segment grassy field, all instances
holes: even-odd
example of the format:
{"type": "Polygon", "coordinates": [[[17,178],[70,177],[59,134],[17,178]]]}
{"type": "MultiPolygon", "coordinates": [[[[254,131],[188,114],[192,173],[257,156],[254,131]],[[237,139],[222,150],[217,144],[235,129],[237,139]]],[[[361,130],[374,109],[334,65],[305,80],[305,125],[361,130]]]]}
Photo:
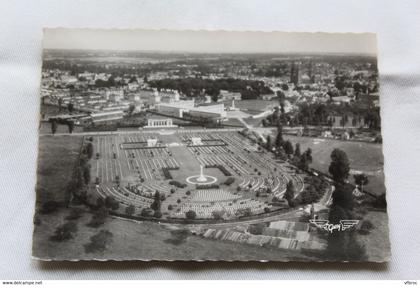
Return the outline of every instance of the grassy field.
{"type": "Polygon", "coordinates": [[[96,229],[87,227],[86,223],[90,220],[91,214],[85,214],[77,221],[78,231],[74,239],[62,242],[55,242],[48,239],[54,232],[55,228],[64,222],[64,217],[68,214],[68,210],[64,210],[51,216],[41,216],[42,224],[35,229],[34,238],[33,255],[40,258],[49,258],[61,260],[90,259],[123,259],[128,260],[132,259],[151,260],[231,260],[277,260],[286,261],[290,259],[297,260],[310,260],[315,258],[306,256],[299,252],[282,250],[275,250],[257,246],[235,243],[227,241],[219,241],[206,239],[190,234],[181,232],[172,226],[167,226],[149,222],[137,222],[109,217],[105,224],[96,229]],[[113,235],[112,240],[103,252],[86,253],[84,245],[88,243],[91,236],[103,229],[110,231],[113,235]]]}
{"type": "Polygon", "coordinates": [[[82,137],[76,136],[62,136],[58,137],[48,136],[40,136],[39,141],[38,166],[37,175],[37,182],[36,186],[37,192],[37,203],[41,203],[49,200],[62,201],[65,199],[66,193],[65,191],[67,186],[70,181],[75,161],[78,155],[81,144],[82,137]]]}
{"type": "Polygon", "coordinates": [[[312,150],[313,162],[310,166],[321,171],[328,173],[328,168],[331,161],[330,156],[332,151],[336,148],[338,148],[346,152],[349,158],[352,171],[361,171],[367,174],[369,178],[369,184],[365,186],[365,190],[375,194],[380,194],[385,192],[384,177],[383,167],[384,161],[382,150],[382,144],[377,144],[361,142],[356,142],[336,140],[326,139],[321,139],[306,137],[288,136],[284,136],[284,140],[290,140],[293,144],[300,143],[302,152],[310,147],[312,150]]]}
{"type": "Polygon", "coordinates": [[[388,224],[388,217],[387,213],[382,212],[378,211],[372,211],[367,213],[364,219],[370,221],[375,226],[368,235],[358,235],[358,241],[365,246],[366,252],[370,261],[380,261],[387,257],[383,255],[389,253],[390,253],[389,229],[388,224]]]}

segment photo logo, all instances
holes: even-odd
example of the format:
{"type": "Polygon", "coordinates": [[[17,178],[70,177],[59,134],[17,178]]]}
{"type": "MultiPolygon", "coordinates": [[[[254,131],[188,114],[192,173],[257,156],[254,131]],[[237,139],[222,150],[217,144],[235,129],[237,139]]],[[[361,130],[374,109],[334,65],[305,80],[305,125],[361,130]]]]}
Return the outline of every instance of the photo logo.
{"type": "Polygon", "coordinates": [[[344,231],[351,228],[359,223],[359,220],[340,220],[340,224],[332,224],[327,220],[309,220],[310,223],[321,229],[328,231],[329,233],[333,233],[333,231],[344,231]]]}

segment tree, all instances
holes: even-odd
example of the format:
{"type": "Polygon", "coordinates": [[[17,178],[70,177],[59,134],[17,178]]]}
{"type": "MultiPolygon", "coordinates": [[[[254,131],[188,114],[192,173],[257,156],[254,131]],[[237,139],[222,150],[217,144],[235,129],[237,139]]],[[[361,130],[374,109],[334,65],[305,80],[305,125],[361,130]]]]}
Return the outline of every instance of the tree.
{"type": "Polygon", "coordinates": [[[55,134],[57,130],[57,124],[56,120],[52,120],[51,123],[51,128],[52,134],[55,134]]]}
{"type": "MultiPolygon", "coordinates": [[[[354,229],[350,229],[345,231],[333,231],[327,238],[328,243],[326,251],[330,260],[345,260],[352,261],[363,260],[366,256],[364,247],[359,244],[354,234],[354,229]]],[[[332,204],[329,211],[329,215],[328,219],[330,223],[335,224],[339,223],[344,220],[354,219],[353,210],[353,197],[352,193],[353,189],[350,185],[337,184],[335,190],[332,195],[332,204]]]]}
{"type": "Polygon", "coordinates": [[[119,207],[119,203],[115,198],[111,196],[107,196],[105,199],[105,207],[113,210],[117,210],[119,207]]]}
{"type": "Polygon", "coordinates": [[[57,241],[58,242],[68,240],[73,238],[75,233],[77,232],[77,225],[73,222],[67,222],[57,228],[56,229],[54,235],[49,238],[53,241],[57,241]]]}
{"type": "Polygon", "coordinates": [[[287,155],[290,155],[294,153],[292,152],[294,152],[292,143],[288,140],[284,143],[283,147],[287,155]]]}
{"type": "Polygon", "coordinates": [[[300,158],[299,163],[299,167],[304,170],[307,171],[309,166],[309,162],[306,155],[305,156],[305,152],[300,158]]]}
{"type": "Polygon", "coordinates": [[[331,162],[329,168],[329,172],[333,177],[334,181],[337,183],[344,183],[345,181],[348,177],[350,169],[349,161],[346,153],[340,149],[337,149],[337,148],[332,151],[331,156],[331,162]]]}
{"type": "Polygon", "coordinates": [[[59,112],[63,111],[62,110],[62,102],[63,102],[62,98],[59,98],[58,100],[58,104],[59,112]]]}
{"type": "Polygon", "coordinates": [[[285,114],[285,108],[284,110],[285,102],[285,97],[286,99],[284,92],[280,91],[277,91],[277,94],[279,101],[280,106],[281,114],[285,114]]]}
{"type": "Polygon", "coordinates": [[[301,155],[300,144],[298,143],[296,143],[295,147],[295,151],[294,155],[297,157],[300,157],[301,155]]]}
{"type": "Polygon", "coordinates": [[[161,200],[159,191],[155,191],[154,198],[154,200],[150,207],[155,211],[160,211],[161,207],[161,200]]]}
{"type": "Polygon", "coordinates": [[[68,129],[70,134],[73,132],[74,128],[74,121],[70,121],[72,120],[68,121],[67,126],[68,124],[68,129]]]}
{"type": "Polygon", "coordinates": [[[283,128],[281,124],[278,124],[277,130],[277,134],[275,142],[275,146],[277,149],[281,148],[284,142],[283,137],[283,128]]]}
{"type": "Polygon", "coordinates": [[[361,174],[357,174],[353,175],[354,180],[356,185],[358,185],[361,191],[363,191],[363,186],[368,184],[369,182],[367,175],[366,175],[362,173],[361,174]]]}
{"type": "Polygon", "coordinates": [[[90,241],[89,243],[84,245],[85,253],[103,252],[106,248],[108,244],[112,242],[113,235],[110,231],[106,230],[101,230],[100,232],[90,237],[90,241]]]}
{"type": "Polygon", "coordinates": [[[272,149],[272,145],[271,136],[267,136],[266,142],[266,146],[267,150],[271,151],[270,150],[272,149]]]}
{"type": "Polygon", "coordinates": [[[90,159],[92,158],[93,154],[94,150],[93,152],[93,147],[92,143],[89,142],[86,146],[87,157],[90,159]]]}
{"type": "Polygon", "coordinates": [[[90,167],[89,167],[86,165],[83,169],[83,174],[84,182],[86,185],[89,184],[89,183],[91,179],[90,171],[90,167]]]}
{"type": "Polygon", "coordinates": [[[192,210],[188,210],[190,211],[186,212],[186,218],[191,220],[196,218],[196,212],[192,210]]]}
{"type": "Polygon", "coordinates": [[[289,180],[286,187],[286,191],[284,195],[284,197],[288,202],[290,206],[292,205],[295,193],[295,188],[293,183],[292,180],[289,180]]]}
{"type": "Polygon", "coordinates": [[[161,218],[162,216],[162,212],[160,210],[156,210],[158,211],[155,211],[153,216],[156,218],[161,218]]]}
{"type": "Polygon", "coordinates": [[[127,207],[126,206],[125,212],[128,216],[132,216],[135,212],[135,206],[131,204],[127,207]]]}
{"type": "Polygon", "coordinates": [[[312,163],[313,160],[312,155],[312,150],[313,149],[309,148],[305,151],[304,155],[305,155],[308,162],[308,163],[312,163]]]}
{"type": "Polygon", "coordinates": [[[150,208],[144,208],[141,212],[141,216],[146,217],[152,217],[154,214],[154,210],[153,210],[150,208]]]}
{"type": "Polygon", "coordinates": [[[70,113],[72,113],[74,109],[74,104],[73,103],[69,103],[67,107],[68,107],[69,114],[70,113]]]}
{"type": "Polygon", "coordinates": [[[128,114],[131,115],[132,115],[135,109],[135,105],[131,104],[129,105],[128,114]]]}

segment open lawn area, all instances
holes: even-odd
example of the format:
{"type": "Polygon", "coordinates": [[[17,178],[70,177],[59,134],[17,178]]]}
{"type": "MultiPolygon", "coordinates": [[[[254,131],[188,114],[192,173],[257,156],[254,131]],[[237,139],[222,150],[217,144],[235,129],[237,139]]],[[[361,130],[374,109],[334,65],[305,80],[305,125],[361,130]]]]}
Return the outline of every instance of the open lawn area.
{"type": "Polygon", "coordinates": [[[73,168],[81,146],[82,137],[78,136],[39,136],[39,150],[38,159],[37,182],[36,186],[37,190],[37,203],[43,203],[49,200],[64,201],[66,196],[66,189],[72,177],[73,168]]]}
{"type": "Polygon", "coordinates": [[[332,151],[336,148],[338,148],[346,152],[350,161],[350,166],[352,171],[361,171],[367,174],[369,179],[369,183],[364,189],[374,194],[381,194],[385,192],[383,165],[384,161],[382,150],[382,144],[378,144],[327,139],[314,138],[310,137],[284,136],[284,140],[290,140],[293,144],[300,143],[302,152],[308,148],[312,149],[313,162],[310,166],[323,172],[328,173],[328,168],[331,161],[330,156],[332,151]]]}

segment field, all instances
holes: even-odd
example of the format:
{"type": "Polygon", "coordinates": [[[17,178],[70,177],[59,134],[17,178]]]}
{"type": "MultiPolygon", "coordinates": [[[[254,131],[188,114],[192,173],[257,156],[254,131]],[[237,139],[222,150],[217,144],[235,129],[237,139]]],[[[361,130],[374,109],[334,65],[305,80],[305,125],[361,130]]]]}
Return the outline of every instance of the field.
{"type": "Polygon", "coordinates": [[[313,162],[310,166],[321,171],[328,173],[328,168],[331,160],[330,157],[332,151],[336,148],[342,149],[348,155],[350,162],[351,171],[360,171],[366,173],[369,179],[369,184],[364,187],[365,190],[375,194],[380,194],[385,193],[384,176],[383,168],[384,160],[382,150],[382,144],[377,144],[362,142],[356,142],[326,139],[322,139],[306,137],[288,136],[284,136],[284,139],[289,140],[294,144],[300,143],[302,152],[308,148],[312,149],[313,162]]]}
{"type": "Polygon", "coordinates": [[[241,100],[235,101],[235,107],[247,112],[251,115],[254,115],[275,107],[275,106],[279,106],[279,102],[277,100],[275,101],[269,101],[258,99],[254,99],[256,100],[241,100]]]}
{"type": "Polygon", "coordinates": [[[367,213],[364,219],[369,221],[373,224],[373,228],[368,235],[358,235],[358,240],[361,244],[365,245],[367,255],[369,260],[374,261],[380,261],[387,257],[383,256],[390,252],[389,230],[388,223],[388,217],[387,213],[382,212],[378,211],[372,211],[367,213]]]}
{"type": "Polygon", "coordinates": [[[39,136],[39,144],[38,163],[36,191],[37,195],[37,203],[45,202],[49,200],[64,201],[67,195],[66,188],[72,177],[73,168],[81,147],[81,137],[73,136],[39,136]]]}
{"type": "Polygon", "coordinates": [[[189,233],[181,228],[149,222],[137,222],[109,217],[103,226],[97,229],[86,226],[92,214],[84,214],[78,221],[78,230],[74,239],[62,242],[56,242],[49,240],[56,227],[62,224],[69,210],[63,210],[53,216],[48,216],[48,220],[42,217],[43,221],[41,225],[36,227],[34,234],[33,255],[41,258],[61,260],[98,259],[151,260],[227,260],[231,259],[240,260],[280,260],[285,261],[289,259],[298,260],[309,260],[314,258],[295,251],[285,250],[275,250],[258,246],[234,243],[235,242],[206,239],[189,233]],[[104,251],[91,253],[85,252],[84,245],[89,244],[89,238],[101,230],[109,230],[113,235],[112,240],[104,251]]]}

